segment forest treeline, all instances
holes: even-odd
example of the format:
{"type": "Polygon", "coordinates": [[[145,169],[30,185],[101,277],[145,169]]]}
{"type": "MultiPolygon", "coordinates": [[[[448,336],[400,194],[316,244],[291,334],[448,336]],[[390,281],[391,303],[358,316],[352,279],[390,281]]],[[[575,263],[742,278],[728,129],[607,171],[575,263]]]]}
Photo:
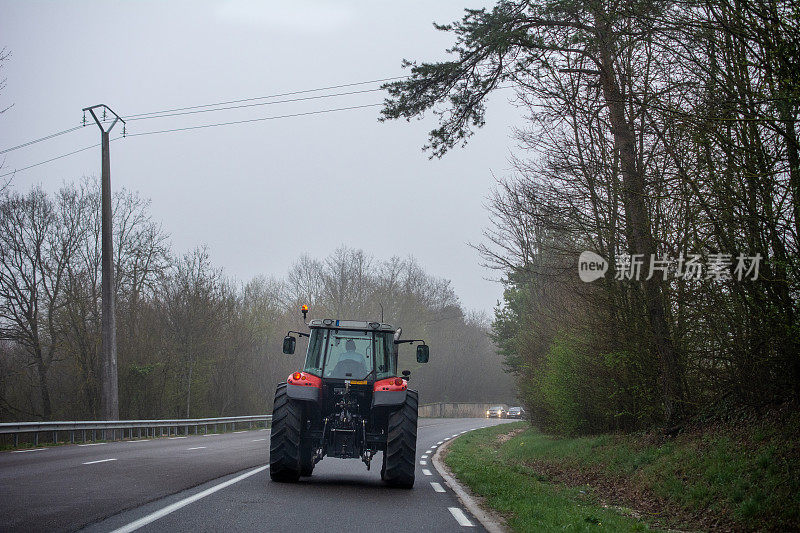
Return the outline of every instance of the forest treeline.
{"type": "MultiPolygon", "coordinates": [[[[310,317],[380,320],[383,305],[384,321],[404,327],[404,337],[425,338],[431,348],[430,364],[419,366],[409,345],[400,348],[400,369],[412,370],[411,385],[419,390],[422,403],[441,401],[512,401],[513,382],[502,368],[502,361],[489,337],[489,318],[465,311],[448,281],[427,274],[415,260],[395,257],[381,262],[358,250],[341,247],[326,258],[300,257],[283,278],[257,277],[244,283],[229,278],[211,262],[204,247],[182,255],[173,253],[163,228],[149,214],[149,203],[137,194],[123,190],[114,195],[113,210],[120,416],[123,420],[241,415],[270,412],[276,384],[303,365],[305,340],[293,357],[282,353],[282,340],[288,329],[304,330],[300,305],[310,305],[310,317]]],[[[94,419],[100,416],[99,354],[100,350],[100,190],[96,180],[86,180],[49,195],[37,187],[25,193],[8,189],[0,201],[0,420],[94,419]]]]}
{"type": "Polygon", "coordinates": [[[799,398],[800,392],[800,298],[798,240],[800,233],[800,151],[797,120],[800,109],[800,5],[795,1],[754,0],[676,1],[500,1],[491,9],[467,10],[460,21],[436,27],[455,38],[448,61],[429,63],[406,62],[411,77],[389,84],[382,119],[410,119],[431,111],[440,119],[426,146],[435,158],[464,143],[485,121],[486,100],[497,89],[513,87],[526,124],[514,131],[518,146],[511,175],[499,180],[488,205],[493,223],[479,247],[488,265],[500,270],[507,290],[493,322],[494,336],[536,422],[550,430],[572,433],[663,426],[676,429],[686,422],[799,398]],[[577,260],[583,251],[592,251],[608,261],[608,273],[592,283],[580,281],[577,260]],[[742,277],[742,261],[761,256],[758,273],[742,277]],[[630,266],[641,262],[638,280],[630,266]]]}

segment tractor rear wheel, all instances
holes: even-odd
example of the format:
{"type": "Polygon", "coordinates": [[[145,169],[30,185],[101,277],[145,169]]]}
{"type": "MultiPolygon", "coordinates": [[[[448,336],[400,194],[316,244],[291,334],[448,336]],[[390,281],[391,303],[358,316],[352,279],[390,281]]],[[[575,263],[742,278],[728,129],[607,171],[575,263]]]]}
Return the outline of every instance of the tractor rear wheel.
{"type": "Polygon", "coordinates": [[[280,383],[277,388],[273,407],[272,424],[270,443],[270,476],[273,481],[290,482],[297,481],[300,475],[301,465],[301,441],[302,419],[302,405],[288,397],[286,389],[286,383],[280,383]]]}
{"type": "Polygon", "coordinates": [[[412,488],[414,484],[418,409],[418,396],[416,391],[408,390],[405,402],[400,409],[390,414],[388,422],[388,436],[381,474],[382,479],[389,485],[407,488],[412,488]]]}

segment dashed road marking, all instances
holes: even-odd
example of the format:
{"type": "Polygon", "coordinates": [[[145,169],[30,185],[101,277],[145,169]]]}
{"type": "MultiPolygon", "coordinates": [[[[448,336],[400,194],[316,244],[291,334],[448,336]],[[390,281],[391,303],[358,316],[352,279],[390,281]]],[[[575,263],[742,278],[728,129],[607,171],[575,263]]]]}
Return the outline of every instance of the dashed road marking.
{"type": "Polygon", "coordinates": [[[437,442],[437,445],[439,445],[443,444],[444,441],[441,441],[437,442]]]}
{"type": "Polygon", "coordinates": [[[207,437],[214,436],[218,436],[219,434],[214,433],[212,434],[203,434],[200,436],[207,437]]]}
{"type": "Polygon", "coordinates": [[[252,442],[264,441],[268,440],[265,438],[261,438],[257,439],[253,439],[252,442]]]}
{"type": "Polygon", "coordinates": [[[269,468],[269,465],[264,465],[207,489],[163,508],[157,511],[117,529],[112,533],[130,533],[165,516],[190,504],[214,493],[251,476],[259,473],[269,468]]]}
{"type": "Polygon", "coordinates": [[[30,452],[41,451],[46,449],[48,448],[35,448],[35,449],[15,450],[14,453],[25,453],[30,452]]]}
{"type": "Polygon", "coordinates": [[[419,463],[424,466],[427,465],[427,461],[423,460],[420,460],[419,463]]]}
{"type": "Polygon", "coordinates": [[[193,447],[186,449],[189,450],[193,450],[204,449],[207,447],[205,446],[196,446],[198,447],[193,447]]]}
{"type": "Polygon", "coordinates": [[[430,470],[428,469],[422,469],[423,474],[427,476],[431,476],[432,474],[430,470]]]}
{"type": "Polygon", "coordinates": [[[103,445],[107,443],[85,443],[83,444],[78,444],[77,446],[81,447],[92,446],[103,445]]]}
{"type": "Polygon", "coordinates": [[[443,493],[447,491],[442,487],[440,483],[436,482],[432,482],[430,483],[435,492],[443,493]]]}
{"type": "Polygon", "coordinates": [[[169,437],[169,440],[184,439],[189,438],[186,436],[178,436],[174,437],[169,437]]]}
{"type": "Polygon", "coordinates": [[[439,446],[438,445],[435,445],[431,446],[431,449],[435,449],[439,446]]]}
{"type": "Polygon", "coordinates": [[[107,462],[118,460],[115,458],[110,458],[108,459],[98,460],[81,463],[84,465],[88,465],[107,462]]]}
{"type": "Polygon", "coordinates": [[[242,430],[238,431],[234,431],[233,433],[235,434],[239,433],[243,433],[247,431],[248,430],[242,430]]]}
{"type": "Polygon", "coordinates": [[[428,457],[427,453],[426,455],[423,455],[419,458],[423,459],[427,459],[428,457]]]}
{"type": "Polygon", "coordinates": [[[464,527],[474,527],[474,525],[464,513],[460,508],[454,507],[449,507],[448,509],[459,524],[464,527]]]}
{"type": "Polygon", "coordinates": [[[137,439],[135,440],[129,440],[124,442],[128,442],[133,443],[140,442],[148,442],[152,440],[150,439],[137,439]]]}
{"type": "Polygon", "coordinates": [[[430,454],[432,453],[432,449],[430,449],[425,452],[426,454],[430,454]]]}

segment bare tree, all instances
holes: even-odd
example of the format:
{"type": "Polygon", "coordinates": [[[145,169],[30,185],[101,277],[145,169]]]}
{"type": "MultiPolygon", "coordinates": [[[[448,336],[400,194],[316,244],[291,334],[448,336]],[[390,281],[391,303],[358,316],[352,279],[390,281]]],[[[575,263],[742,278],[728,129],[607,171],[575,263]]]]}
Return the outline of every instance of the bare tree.
{"type": "Polygon", "coordinates": [[[26,195],[7,194],[0,205],[0,312],[2,338],[13,341],[24,348],[38,376],[42,418],[49,419],[53,414],[48,377],[51,366],[60,354],[59,350],[66,333],[56,317],[65,303],[64,294],[67,267],[82,237],[79,221],[71,216],[69,206],[78,200],[68,191],[62,191],[58,199],[58,206],[54,205],[38,187],[26,195]]]}

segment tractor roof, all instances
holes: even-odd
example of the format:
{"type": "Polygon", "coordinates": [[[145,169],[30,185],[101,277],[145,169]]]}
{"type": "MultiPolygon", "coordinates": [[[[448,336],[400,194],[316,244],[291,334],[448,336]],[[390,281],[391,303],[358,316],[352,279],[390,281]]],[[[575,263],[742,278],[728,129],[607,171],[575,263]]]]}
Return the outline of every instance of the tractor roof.
{"type": "Polygon", "coordinates": [[[370,330],[394,332],[396,328],[386,323],[362,321],[348,320],[322,319],[314,319],[307,324],[311,328],[324,328],[368,331],[370,330]]]}

